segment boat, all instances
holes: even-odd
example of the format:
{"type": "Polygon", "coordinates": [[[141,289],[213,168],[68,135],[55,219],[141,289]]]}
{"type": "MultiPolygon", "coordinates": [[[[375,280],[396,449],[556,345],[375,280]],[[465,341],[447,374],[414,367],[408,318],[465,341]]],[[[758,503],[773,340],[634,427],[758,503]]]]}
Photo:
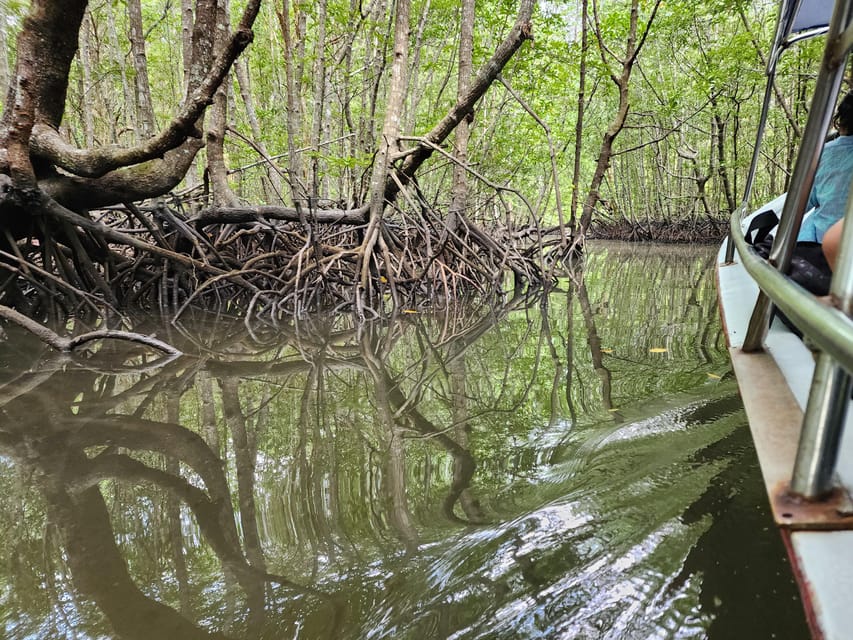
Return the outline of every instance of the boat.
{"type": "MultiPolygon", "coordinates": [[[[766,72],[767,84],[755,148],[742,202],[732,217],[729,237],[722,243],[717,260],[717,283],[721,317],[733,365],[762,472],[774,520],[779,526],[802,597],[806,616],[814,639],[840,640],[853,637],[853,445],[850,404],[853,351],[853,224],[846,224],[828,298],[821,299],[794,283],[787,273],[824,141],[827,136],[853,41],[853,0],[782,0],[766,72]],[[753,210],[749,205],[778,59],[797,42],[817,36],[825,37],[824,51],[809,112],[787,193],[753,210]],[[758,256],[746,233],[751,218],[769,210],[780,218],[768,259],[758,256]],[[803,335],[800,339],[775,311],[782,312],[803,335]]],[[[847,220],[853,220],[853,197],[846,210],[847,220]]]]}

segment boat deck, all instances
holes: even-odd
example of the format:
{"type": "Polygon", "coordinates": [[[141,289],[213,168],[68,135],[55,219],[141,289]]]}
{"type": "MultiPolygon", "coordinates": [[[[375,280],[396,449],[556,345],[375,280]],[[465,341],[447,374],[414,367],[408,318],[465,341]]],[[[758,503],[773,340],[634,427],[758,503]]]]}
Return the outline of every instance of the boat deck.
{"type": "MultiPolygon", "coordinates": [[[[717,271],[721,315],[730,353],[775,519],[782,531],[794,569],[797,573],[811,628],[816,638],[844,640],[853,637],[853,516],[853,506],[849,498],[853,484],[853,429],[844,428],[836,473],[839,490],[828,502],[820,504],[791,500],[786,492],[792,473],[803,414],[815,365],[813,352],[778,319],[772,323],[766,339],[764,353],[744,353],[741,348],[758,291],[757,285],[739,262],[736,253],[734,262],[725,265],[725,243],[718,256],[717,271]]],[[[850,425],[853,416],[848,412],[846,427],[850,425]]]]}

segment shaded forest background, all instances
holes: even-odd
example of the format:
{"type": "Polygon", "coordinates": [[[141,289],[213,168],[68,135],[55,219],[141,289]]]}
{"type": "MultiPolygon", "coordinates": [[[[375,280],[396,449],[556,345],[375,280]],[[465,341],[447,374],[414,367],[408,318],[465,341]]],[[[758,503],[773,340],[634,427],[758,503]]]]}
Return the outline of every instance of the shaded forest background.
{"type": "MultiPolygon", "coordinates": [[[[590,237],[693,242],[721,239],[748,167],[777,7],[772,3],[717,2],[472,0],[251,0],[6,1],[0,4],[0,84],[10,87],[2,123],[4,198],[0,205],[0,303],[30,316],[73,312],[83,307],[146,305],[177,313],[189,304],[239,306],[242,312],[270,317],[315,308],[357,308],[361,313],[501,284],[504,272],[530,283],[543,282],[590,237]],[[25,148],[30,156],[17,164],[15,148],[25,148]],[[22,58],[37,81],[28,81],[22,58]]],[[[757,203],[785,190],[819,57],[818,43],[806,43],[783,59],[754,195],[757,203]]]]}

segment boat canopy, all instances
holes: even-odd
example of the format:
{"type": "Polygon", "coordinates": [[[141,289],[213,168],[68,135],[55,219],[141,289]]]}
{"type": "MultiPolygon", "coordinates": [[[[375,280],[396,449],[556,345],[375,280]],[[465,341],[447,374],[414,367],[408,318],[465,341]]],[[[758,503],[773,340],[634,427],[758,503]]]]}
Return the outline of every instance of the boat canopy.
{"type": "Polygon", "coordinates": [[[792,34],[800,33],[810,29],[827,27],[831,18],[834,1],[830,0],[787,0],[783,3],[782,10],[786,16],[786,23],[790,24],[788,32],[792,34]]]}
{"type": "Polygon", "coordinates": [[[798,41],[826,33],[832,16],[834,0],[783,0],[781,3],[776,35],[774,41],[769,63],[768,71],[772,69],[780,53],[785,49],[798,41]]]}

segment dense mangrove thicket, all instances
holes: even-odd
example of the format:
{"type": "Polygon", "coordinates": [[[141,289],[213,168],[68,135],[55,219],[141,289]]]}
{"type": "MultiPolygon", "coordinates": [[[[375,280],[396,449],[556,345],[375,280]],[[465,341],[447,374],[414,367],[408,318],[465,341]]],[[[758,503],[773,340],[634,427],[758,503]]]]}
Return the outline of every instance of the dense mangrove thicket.
{"type": "MultiPolygon", "coordinates": [[[[189,306],[219,308],[260,321],[317,308],[349,308],[366,315],[503,287],[509,273],[517,283],[542,283],[596,234],[638,239],[704,240],[721,237],[747,170],[776,8],[772,3],[719,2],[474,0],[181,0],[33,0],[29,2],[0,2],[0,82],[9,87],[0,124],[0,303],[8,319],[13,309],[34,318],[139,306],[179,314],[189,306]]],[[[820,45],[803,45],[783,61],[755,196],[759,201],[785,189],[820,45]]]]}

